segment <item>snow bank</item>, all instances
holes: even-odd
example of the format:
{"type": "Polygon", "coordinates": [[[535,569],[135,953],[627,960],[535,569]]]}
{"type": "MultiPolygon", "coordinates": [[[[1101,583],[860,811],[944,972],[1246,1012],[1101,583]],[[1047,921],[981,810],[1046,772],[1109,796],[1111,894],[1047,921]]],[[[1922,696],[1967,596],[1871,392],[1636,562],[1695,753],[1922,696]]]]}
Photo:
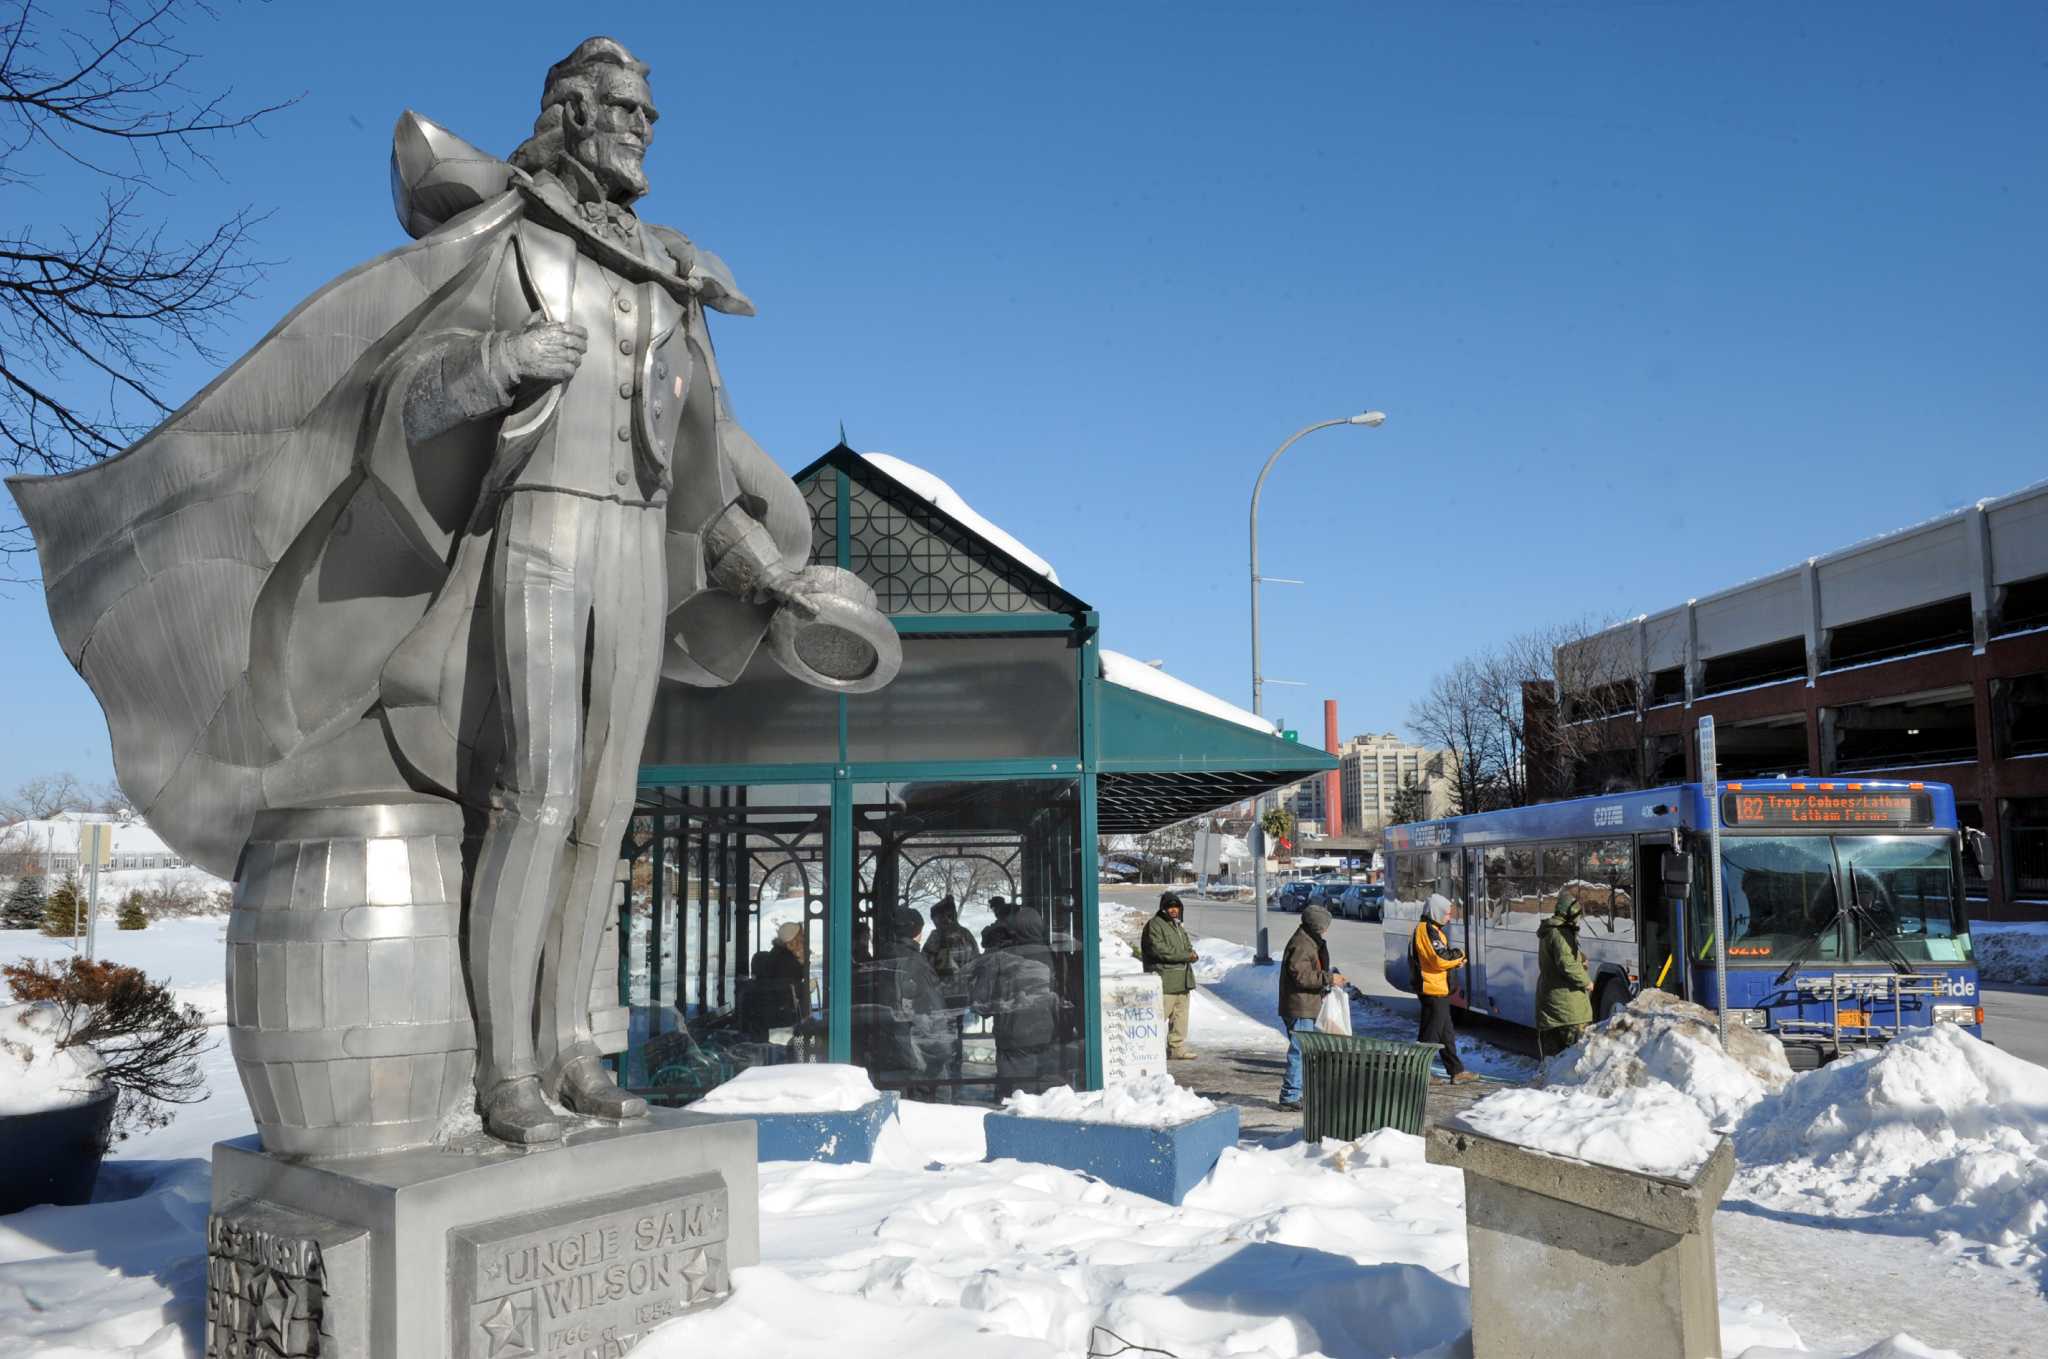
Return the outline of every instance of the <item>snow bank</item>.
{"type": "Polygon", "coordinates": [[[0,1006],[0,1116],[36,1113],[86,1103],[102,1090],[97,1055],[83,1047],[62,1048],[58,1044],[64,1033],[62,1011],[54,1004],[39,1002],[0,1006]]]}
{"type": "Polygon", "coordinates": [[[1741,1122],[1736,1145],[1743,1167],[1735,1186],[1743,1197],[1762,1206],[1835,1218],[1881,1218],[1892,1232],[1933,1235],[1943,1246],[2003,1265],[2037,1269],[2048,1260],[2048,1070],[2010,1055],[1954,1026],[1943,1025],[1800,1076],[1779,1095],[1761,1103],[1741,1122]]]}
{"type": "Polygon", "coordinates": [[[1200,961],[1195,966],[1194,971],[1197,982],[1205,986],[1219,983],[1232,969],[1250,964],[1255,960],[1255,950],[1248,944],[1237,943],[1220,937],[1203,936],[1192,941],[1200,961]]]}
{"type": "Polygon", "coordinates": [[[1008,1113],[1026,1117],[1149,1127],[1163,1127],[1189,1122],[1215,1111],[1216,1103],[1180,1086],[1169,1073],[1155,1073],[1102,1091],[1078,1092],[1067,1086],[1058,1086],[1041,1094],[1013,1093],[1002,1104],[1008,1113]]]}
{"type": "Polygon", "coordinates": [[[2048,923],[2034,922],[2016,923],[1971,921],[1971,939],[1981,978],[1985,981],[2048,986],[2048,923]]]}
{"type": "Polygon", "coordinates": [[[1746,1113],[1792,1078],[1780,1044],[1770,1036],[1731,1028],[1727,1049],[1720,1044],[1711,1012],[1656,990],[1643,993],[1604,1024],[1591,1028],[1581,1042],[1544,1064],[1542,1088],[1505,1091],[1476,1103],[1454,1120],[1473,1131],[1552,1153],[1655,1175],[1688,1179],[1712,1154],[1722,1134],[1732,1132],[1746,1113]]]}
{"type": "Polygon", "coordinates": [[[861,1108],[879,1098],[865,1068],[846,1064],[792,1063],[748,1068],[717,1087],[690,1106],[694,1112],[729,1114],[772,1114],[845,1112],[861,1108]]]}

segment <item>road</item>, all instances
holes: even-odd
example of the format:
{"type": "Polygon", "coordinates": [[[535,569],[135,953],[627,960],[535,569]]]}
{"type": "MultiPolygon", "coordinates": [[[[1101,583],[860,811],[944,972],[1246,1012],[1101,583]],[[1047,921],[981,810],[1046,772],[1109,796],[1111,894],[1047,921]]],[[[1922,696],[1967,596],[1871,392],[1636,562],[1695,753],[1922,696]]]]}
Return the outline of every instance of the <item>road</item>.
{"type": "MultiPolygon", "coordinates": [[[[2048,1067],[2048,987],[1985,984],[1980,997],[1986,1013],[1985,1036],[1997,1046],[2037,1064],[2048,1067]]],[[[1333,965],[1363,992],[1406,1014],[1414,1015],[1417,1007],[1412,995],[1395,989],[1385,980],[1380,925],[1336,919],[1329,936],[1333,965]]],[[[1185,899],[1186,924],[1194,936],[1210,935],[1250,944],[1254,911],[1249,903],[1221,903],[1185,899]]],[[[1484,1033],[1486,1039],[1510,1050],[1533,1054],[1533,1038],[1513,1026],[1460,1016],[1460,1027],[1484,1033]]],[[[1298,923],[1297,915],[1268,911],[1269,948],[1276,956],[1298,923]]],[[[1103,887],[1103,896],[1148,911],[1156,906],[1158,889],[1127,889],[1103,887]]]]}

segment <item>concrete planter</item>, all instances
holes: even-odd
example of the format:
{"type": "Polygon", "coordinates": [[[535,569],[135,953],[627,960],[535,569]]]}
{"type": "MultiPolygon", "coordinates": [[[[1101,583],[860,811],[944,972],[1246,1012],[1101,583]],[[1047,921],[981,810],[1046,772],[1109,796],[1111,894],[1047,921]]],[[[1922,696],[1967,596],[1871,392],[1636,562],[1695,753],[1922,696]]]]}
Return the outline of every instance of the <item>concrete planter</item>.
{"type": "Polygon", "coordinates": [[[758,1156],[761,1161],[812,1161],[838,1164],[870,1162],[882,1127],[896,1114],[898,1095],[884,1091],[874,1100],[854,1110],[822,1113],[704,1113],[702,1117],[755,1123],[758,1131],[758,1156]]]}
{"type": "Polygon", "coordinates": [[[1225,1148],[1236,1144],[1239,1128],[1238,1109],[1226,1106],[1193,1121],[1164,1127],[1131,1126],[991,1113],[985,1120],[988,1160],[1011,1159],[1041,1163],[1089,1174],[1115,1186],[1177,1205],[1211,1172],[1225,1148]]]}
{"type": "Polygon", "coordinates": [[[1474,1359],[1519,1359],[1531,1355],[1570,1355],[1577,1359],[1638,1359],[1646,1354],[1698,1359],[1722,1354],[1711,1221],[1735,1169],[1731,1144],[1723,1137],[1709,1160],[1688,1180],[1659,1177],[1553,1155],[1441,1124],[1428,1130],[1427,1161],[1462,1169],[1465,1186],[1474,1359]]]}
{"type": "Polygon", "coordinates": [[[39,1204],[76,1205],[89,1201],[108,1142],[118,1091],[110,1086],[84,1103],[32,1113],[0,1116],[0,1164],[7,1167],[6,1175],[0,1178],[0,1213],[11,1213],[39,1204]]]}

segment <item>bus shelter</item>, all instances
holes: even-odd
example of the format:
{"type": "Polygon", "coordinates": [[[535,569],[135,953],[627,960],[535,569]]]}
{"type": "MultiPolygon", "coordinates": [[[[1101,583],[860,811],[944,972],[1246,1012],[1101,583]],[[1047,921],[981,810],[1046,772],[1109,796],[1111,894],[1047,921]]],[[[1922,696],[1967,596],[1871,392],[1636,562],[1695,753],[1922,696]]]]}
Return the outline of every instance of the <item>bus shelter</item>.
{"type": "Polygon", "coordinates": [[[711,690],[664,684],[642,762],[639,804],[622,871],[618,983],[628,1018],[619,1066],[624,1084],[658,1102],[686,1104],[747,1067],[805,1061],[855,1062],[882,1088],[939,1100],[990,1104],[1013,1090],[1101,1084],[1097,837],[1153,830],[1334,767],[1329,755],[1277,737],[1266,722],[1100,645],[1101,619],[1051,568],[918,467],[839,446],[796,476],[813,516],[813,561],[852,569],[872,587],[903,638],[903,667],[886,690],[852,697],[809,688],[757,655],[739,686],[711,690]]]}

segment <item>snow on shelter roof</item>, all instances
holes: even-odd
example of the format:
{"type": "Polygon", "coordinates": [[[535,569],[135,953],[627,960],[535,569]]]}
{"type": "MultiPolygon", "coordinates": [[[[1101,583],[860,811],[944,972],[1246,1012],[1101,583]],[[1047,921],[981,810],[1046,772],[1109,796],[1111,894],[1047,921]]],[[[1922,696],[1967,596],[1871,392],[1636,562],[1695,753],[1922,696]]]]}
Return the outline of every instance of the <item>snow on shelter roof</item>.
{"type": "MultiPolygon", "coordinates": [[[[1052,565],[1013,536],[977,512],[948,482],[923,468],[887,453],[861,453],[862,459],[907,490],[931,503],[937,510],[1013,557],[1018,563],[1060,586],[1061,580],[1052,565]]],[[[1101,650],[1101,675],[1104,680],[1265,734],[1274,734],[1275,724],[1129,656],[1106,649],[1101,650]]]]}
{"type": "Polygon", "coordinates": [[[930,502],[935,508],[1012,556],[1019,563],[1045,577],[1055,585],[1061,584],[1059,576],[1050,563],[977,512],[949,483],[920,467],[888,454],[870,452],[860,455],[864,460],[886,474],[906,489],[930,502]]]}
{"type": "Polygon", "coordinates": [[[1275,731],[1273,722],[1238,707],[1132,657],[1105,648],[1100,651],[1102,679],[1214,717],[1269,734],[1275,731]]]}

